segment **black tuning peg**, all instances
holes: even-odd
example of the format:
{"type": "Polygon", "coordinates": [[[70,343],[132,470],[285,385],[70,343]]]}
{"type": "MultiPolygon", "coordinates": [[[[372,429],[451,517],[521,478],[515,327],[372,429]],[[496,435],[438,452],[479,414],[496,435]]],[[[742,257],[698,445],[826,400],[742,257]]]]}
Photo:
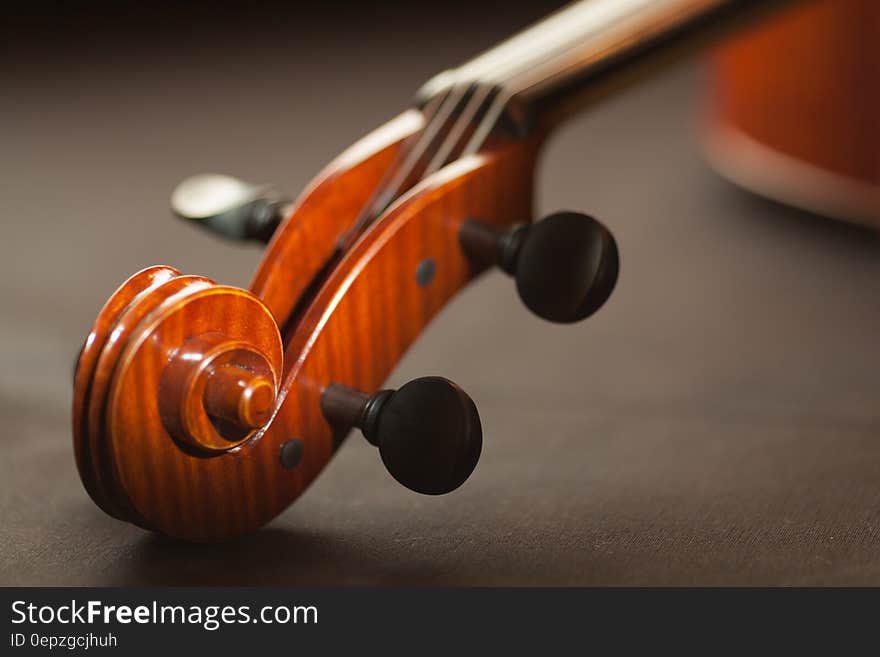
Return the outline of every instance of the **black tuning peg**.
{"type": "Polygon", "coordinates": [[[437,495],[453,491],[466,481],[478,462],[482,445],[482,430],[478,412],[472,399],[452,381],[439,377],[425,377],[410,381],[397,390],[382,390],[372,395],[338,384],[332,384],[324,390],[321,403],[323,413],[332,426],[345,429],[359,427],[368,441],[379,448],[380,456],[391,475],[404,486],[419,493],[437,495]]]}
{"type": "Polygon", "coordinates": [[[180,182],[172,193],[171,200],[172,211],[178,217],[196,224],[226,238],[241,241],[253,240],[267,243],[285,215],[290,202],[281,197],[269,186],[252,184],[229,176],[217,174],[198,174],[180,182]]]}
{"type": "Polygon", "coordinates": [[[479,266],[497,266],[515,278],[518,292],[525,305],[535,314],[551,322],[570,323],[585,319],[601,307],[613,292],[619,269],[619,256],[615,240],[606,227],[592,217],[574,212],[559,212],[531,225],[520,225],[503,232],[476,220],[468,220],[460,227],[459,240],[466,254],[479,266]]]}

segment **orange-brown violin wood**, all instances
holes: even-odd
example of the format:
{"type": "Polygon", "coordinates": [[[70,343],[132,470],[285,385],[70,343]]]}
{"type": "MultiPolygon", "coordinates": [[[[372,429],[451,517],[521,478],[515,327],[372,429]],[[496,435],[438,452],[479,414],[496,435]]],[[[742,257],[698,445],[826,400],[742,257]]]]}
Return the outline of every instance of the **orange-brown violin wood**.
{"type": "Polygon", "coordinates": [[[279,322],[283,325],[306,288],[332,255],[342,234],[351,225],[374,194],[395,160],[403,143],[422,128],[424,121],[422,114],[414,109],[400,115],[349,148],[326,167],[303,193],[287,219],[281,224],[268,246],[249,289],[269,307],[279,322]]]}
{"type": "Polygon", "coordinates": [[[880,226],[880,29],[880,4],[875,0],[814,0],[783,14],[724,44],[715,54],[711,71],[711,120],[708,141],[711,156],[721,172],[749,188],[788,203],[831,216],[880,226]]]}
{"type": "Polygon", "coordinates": [[[304,491],[331,458],[339,440],[321,412],[321,393],[331,382],[371,392],[379,388],[430,320],[481,269],[466,258],[459,245],[458,228],[469,217],[502,226],[530,220],[534,162],[539,140],[503,143],[443,168],[399,198],[340,260],[283,341],[277,322],[285,322],[304,290],[384,177],[401,143],[422,125],[420,116],[407,112],[337,159],[304,195],[272,241],[249,293],[161,267],[136,276],[120,290],[101,315],[77,371],[75,418],[77,456],[87,489],[105,510],[137,524],[176,537],[197,541],[216,540],[250,531],[268,522],[304,491]],[[295,467],[286,468],[279,457],[283,445],[294,438],[302,443],[302,457],[295,467]],[[432,260],[435,274],[429,281],[417,280],[416,269],[426,260],[432,260]],[[95,361],[105,361],[97,387],[95,361]],[[98,387],[101,392],[94,401],[88,393],[98,387]]]}
{"type": "Polygon", "coordinates": [[[269,419],[275,400],[275,394],[273,382],[263,374],[257,373],[238,364],[213,365],[207,375],[206,385],[203,394],[203,403],[208,415],[231,422],[237,426],[246,429],[256,429],[262,427],[269,419]]]}

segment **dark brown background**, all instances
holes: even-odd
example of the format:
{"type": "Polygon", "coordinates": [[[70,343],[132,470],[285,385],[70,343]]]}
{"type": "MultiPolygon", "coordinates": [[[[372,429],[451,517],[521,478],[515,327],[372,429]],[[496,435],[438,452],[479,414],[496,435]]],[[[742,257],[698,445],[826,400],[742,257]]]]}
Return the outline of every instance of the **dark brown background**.
{"type": "Polygon", "coordinates": [[[392,384],[425,374],[447,375],[473,394],[486,427],[483,460],[466,486],[448,497],[423,498],[396,486],[366,443],[354,436],[310,491],[271,525],[252,536],[214,547],[172,543],[104,516],[85,495],[74,470],[68,417],[72,358],[102,302],[127,275],[149,264],[168,264],[227,283],[247,285],[261,252],[220,242],[170,219],[166,199],[175,182],[194,171],[223,171],[297,192],[333,155],[404,107],[419,84],[552,8],[556,3],[506,3],[497,7],[455,2],[433,5],[345,4],[195,8],[117,6],[96,10],[29,8],[4,41],[0,135],[0,308],[0,448],[0,584],[420,584],[880,584],[880,444],[878,437],[880,246],[874,234],[783,209],[735,190],[706,170],[695,138],[703,76],[697,62],[670,72],[572,122],[558,134],[545,155],[539,182],[539,210],[580,209],[603,219],[617,235],[623,259],[619,287],[606,308],[585,324],[562,328],[537,321],[520,306],[509,281],[494,273],[468,289],[438,318],[397,369],[392,384]]]}

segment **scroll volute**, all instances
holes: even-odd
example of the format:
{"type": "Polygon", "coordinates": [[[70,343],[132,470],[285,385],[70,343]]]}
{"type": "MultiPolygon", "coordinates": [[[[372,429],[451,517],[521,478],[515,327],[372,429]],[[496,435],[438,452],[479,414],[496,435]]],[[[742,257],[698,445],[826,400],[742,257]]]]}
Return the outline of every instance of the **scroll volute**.
{"type": "Polygon", "coordinates": [[[224,452],[238,446],[270,418],[280,381],[282,360],[281,340],[277,325],[271,314],[257,298],[245,290],[217,285],[205,278],[203,283],[176,291],[169,285],[150,291],[158,303],[144,315],[136,300],[127,311],[143,315],[129,335],[117,361],[107,399],[106,427],[111,444],[123,445],[128,437],[149,428],[151,442],[172,439],[202,455],[224,452]]]}

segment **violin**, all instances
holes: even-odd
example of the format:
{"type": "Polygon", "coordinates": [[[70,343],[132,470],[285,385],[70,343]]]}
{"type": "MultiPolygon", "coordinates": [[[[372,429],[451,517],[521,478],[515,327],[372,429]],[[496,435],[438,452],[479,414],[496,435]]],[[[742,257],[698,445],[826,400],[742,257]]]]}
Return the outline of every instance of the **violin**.
{"type": "Polygon", "coordinates": [[[344,151],[293,202],[269,188],[220,175],[199,175],[181,182],[171,197],[175,215],[229,239],[266,242],[265,254],[247,291],[164,266],[147,267],[124,282],[101,309],[79,355],[74,375],[73,436],[75,458],[84,487],[97,505],[111,516],[169,536],[195,541],[214,541],[253,531],[271,520],[304,492],[354,428],[371,443],[394,480],[427,496],[448,493],[464,483],[477,466],[482,447],[482,426],[477,408],[465,391],[448,379],[426,375],[391,391],[382,387],[399,360],[436,314],[481,273],[496,266],[509,275],[526,309],[543,320],[566,324],[587,320],[611,298],[621,262],[613,234],[598,220],[575,211],[561,211],[533,222],[532,197],[538,155],[556,126],[639,76],[741,24],[787,3],[752,0],[586,0],[573,4],[470,61],[431,78],[417,93],[413,106],[344,151]]]}

